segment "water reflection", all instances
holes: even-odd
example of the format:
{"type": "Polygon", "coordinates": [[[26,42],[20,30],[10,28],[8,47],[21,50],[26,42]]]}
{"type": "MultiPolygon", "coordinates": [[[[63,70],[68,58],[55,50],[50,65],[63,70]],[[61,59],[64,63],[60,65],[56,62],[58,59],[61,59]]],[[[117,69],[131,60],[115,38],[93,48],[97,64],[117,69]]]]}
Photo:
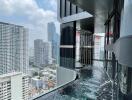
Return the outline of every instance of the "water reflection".
{"type": "MultiPolygon", "coordinates": [[[[93,70],[90,69],[86,67],[86,68],[81,69],[79,72],[81,77],[80,76],[81,79],[92,78],[93,74],[93,70]]],[[[90,67],[91,67],[91,66],[90,65],[90,67]]]]}
{"type": "MultiPolygon", "coordinates": [[[[105,90],[106,87],[108,91],[109,88],[107,88],[111,85],[109,84],[105,86],[103,86],[104,88],[100,88],[101,85],[106,82],[109,81],[107,76],[105,72],[104,71],[103,67],[103,63],[96,62],[94,65],[94,66],[87,67],[82,69],[79,72],[78,70],[80,77],[80,78],[75,81],[71,84],[65,88],[58,91],[56,91],[49,96],[47,97],[49,98],[44,98],[42,97],[36,100],[104,100],[102,99],[104,98],[100,99],[99,95],[100,97],[99,92],[103,94],[108,93],[105,90]],[[102,90],[102,91],[99,90],[103,89],[102,90]],[[104,89],[104,93],[103,91],[104,89]]],[[[110,93],[107,95],[111,95],[110,93]]]]}

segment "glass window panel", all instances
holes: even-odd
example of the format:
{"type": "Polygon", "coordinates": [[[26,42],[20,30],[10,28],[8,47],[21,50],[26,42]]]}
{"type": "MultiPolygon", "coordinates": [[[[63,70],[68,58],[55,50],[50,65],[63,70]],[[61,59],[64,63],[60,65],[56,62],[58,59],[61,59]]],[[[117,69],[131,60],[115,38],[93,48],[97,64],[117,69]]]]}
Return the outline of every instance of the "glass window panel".
{"type": "Polygon", "coordinates": [[[75,68],[75,46],[74,48],[75,44],[75,37],[76,33],[75,35],[76,29],[75,31],[75,26],[74,22],[69,23],[60,25],[62,26],[61,29],[61,43],[62,47],[60,49],[60,66],[64,66],[63,67],[72,69],[75,68]],[[64,46],[70,46],[68,48],[64,46]]]}
{"type": "Polygon", "coordinates": [[[65,17],[65,4],[66,0],[60,0],[60,5],[61,11],[60,9],[61,13],[60,11],[61,14],[60,14],[62,18],[65,17]]]}
{"type": "Polygon", "coordinates": [[[69,16],[70,14],[70,2],[68,1],[66,1],[66,16],[69,16]]]}
{"type": "Polygon", "coordinates": [[[76,5],[72,4],[72,15],[75,14],[76,14],[76,5]]]}
{"type": "Polygon", "coordinates": [[[78,7],[77,8],[77,13],[79,13],[83,12],[83,9],[82,9],[78,7]]]}
{"type": "Polygon", "coordinates": [[[75,31],[74,22],[70,22],[72,23],[63,24],[62,26],[61,33],[62,31],[61,36],[61,45],[74,45],[75,43],[75,31]]]}

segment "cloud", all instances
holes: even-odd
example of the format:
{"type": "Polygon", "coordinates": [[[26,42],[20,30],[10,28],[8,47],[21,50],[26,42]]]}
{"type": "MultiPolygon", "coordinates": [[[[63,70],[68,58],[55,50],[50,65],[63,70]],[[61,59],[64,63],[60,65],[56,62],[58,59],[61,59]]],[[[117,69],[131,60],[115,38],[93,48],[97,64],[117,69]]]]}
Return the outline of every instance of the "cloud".
{"type": "MultiPolygon", "coordinates": [[[[25,18],[25,22],[24,19],[21,19],[17,24],[21,24],[29,28],[29,33],[30,31],[29,38],[30,42],[34,42],[32,41],[37,38],[41,38],[46,40],[47,36],[47,23],[52,21],[56,21],[56,12],[54,11],[53,10],[40,8],[35,0],[0,0],[0,13],[1,11],[0,15],[7,17],[11,16],[15,16],[17,20],[17,18],[21,17],[19,16],[23,16],[23,18],[25,18]]],[[[48,0],[48,4],[43,6],[55,7],[52,9],[55,9],[57,5],[56,2],[56,0],[48,0]]],[[[46,0],[39,0],[43,2],[46,0]]]]}
{"type": "Polygon", "coordinates": [[[51,5],[53,8],[54,9],[58,9],[56,8],[57,4],[57,0],[50,0],[51,5]]]}
{"type": "Polygon", "coordinates": [[[57,0],[51,0],[52,9],[57,13],[57,0]]]}
{"type": "Polygon", "coordinates": [[[39,6],[40,7],[46,10],[50,9],[51,10],[55,12],[57,12],[57,0],[36,0],[36,1],[39,6]]]}
{"type": "MultiPolygon", "coordinates": [[[[38,23],[43,22],[40,20],[45,20],[47,18],[46,22],[47,21],[52,20],[54,19],[56,15],[55,12],[54,12],[50,10],[45,10],[41,8],[39,8],[36,2],[34,1],[36,0],[0,0],[0,8],[1,6],[0,12],[6,15],[18,15],[27,16],[30,21],[33,21],[38,23]]],[[[54,0],[50,0],[52,1],[54,0]]]]}

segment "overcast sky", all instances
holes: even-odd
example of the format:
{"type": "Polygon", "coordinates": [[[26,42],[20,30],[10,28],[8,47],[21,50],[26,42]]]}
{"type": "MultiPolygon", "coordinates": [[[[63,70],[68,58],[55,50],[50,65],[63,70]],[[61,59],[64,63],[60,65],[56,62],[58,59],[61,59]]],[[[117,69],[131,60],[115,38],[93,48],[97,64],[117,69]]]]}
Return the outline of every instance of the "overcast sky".
{"type": "Polygon", "coordinates": [[[21,25],[22,25],[29,29],[29,46],[32,47],[33,47],[33,43],[34,39],[44,39],[42,40],[47,41],[47,23],[53,21],[55,22],[57,30],[57,33],[59,33],[59,24],[57,20],[57,0],[0,0],[0,21],[5,22],[21,25]]]}

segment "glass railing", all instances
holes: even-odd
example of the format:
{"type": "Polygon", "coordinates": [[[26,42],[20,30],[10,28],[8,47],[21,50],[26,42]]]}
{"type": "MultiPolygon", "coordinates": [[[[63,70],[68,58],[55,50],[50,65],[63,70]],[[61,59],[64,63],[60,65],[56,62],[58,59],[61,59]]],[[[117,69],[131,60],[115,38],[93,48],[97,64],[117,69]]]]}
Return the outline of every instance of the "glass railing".
{"type": "MultiPolygon", "coordinates": [[[[92,69],[84,68],[80,69],[78,72],[79,78],[69,84],[66,85],[61,87],[62,88],[56,89],[56,90],[44,95],[39,96],[36,98],[33,99],[35,100],[97,100],[97,99],[101,100],[105,98],[105,100],[107,100],[111,98],[111,83],[110,85],[108,77],[103,67],[103,62],[97,61],[95,61],[92,67],[92,69]],[[108,96],[105,96],[106,95],[108,96]]],[[[63,76],[63,73],[61,73],[61,76],[63,76]]],[[[66,76],[68,77],[71,75],[66,76]]],[[[63,79],[62,77],[61,80],[63,79]]]]}
{"type": "Polygon", "coordinates": [[[55,71],[56,69],[56,80],[52,82],[57,84],[53,85],[55,86],[50,87],[51,83],[47,84],[49,85],[47,89],[46,89],[43,87],[39,88],[39,90],[37,91],[41,91],[36,93],[31,95],[30,98],[31,100],[35,100],[43,97],[47,97],[48,96],[49,98],[49,94],[50,95],[57,91],[61,88],[67,87],[66,86],[74,81],[75,81],[77,76],[76,71],[68,69],[61,67],[56,67],[55,71]]]}

